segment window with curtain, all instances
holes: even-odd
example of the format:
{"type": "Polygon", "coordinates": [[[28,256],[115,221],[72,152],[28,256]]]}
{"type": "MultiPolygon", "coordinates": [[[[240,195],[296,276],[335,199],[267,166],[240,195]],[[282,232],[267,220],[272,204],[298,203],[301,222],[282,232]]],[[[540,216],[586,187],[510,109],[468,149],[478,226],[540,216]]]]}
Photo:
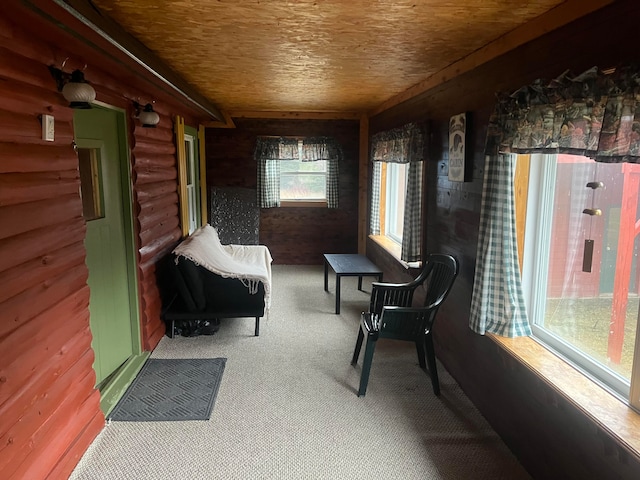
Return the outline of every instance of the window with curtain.
{"type": "Polygon", "coordinates": [[[342,157],[341,146],[331,137],[288,138],[258,137],[254,154],[258,167],[258,203],[261,208],[281,207],[284,202],[296,204],[307,204],[313,202],[321,202],[329,208],[338,208],[338,200],[339,194],[338,185],[339,163],[342,157]]]}
{"type": "Polygon", "coordinates": [[[400,259],[405,262],[419,262],[421,258],[422,220],[422,175],[424,150],[423,131],[419,125],[411,123],[398,128],[376,134],[372,137],[371,152],[372,169],[370,235],[377,237],[382,237],[400,246],[400,259]]]}
{"type": "Polygon", "coordinates": [[[634,406],[640,409],[640,339],[637,334],[639,309],[640,277],[637,260],[640,249],[640,152],[640,76],[638,70],[623,68],[605,72],[593,68],[579,75],[564,74],[548,83],[538,81],[511,94],[500,96],[489,126],[475,278],[470,321],[471,328],[480,334],[488,332],[508,336],[531,335],[634,406]],[[514,199],[515,185],[524,194],[514,199]]]}

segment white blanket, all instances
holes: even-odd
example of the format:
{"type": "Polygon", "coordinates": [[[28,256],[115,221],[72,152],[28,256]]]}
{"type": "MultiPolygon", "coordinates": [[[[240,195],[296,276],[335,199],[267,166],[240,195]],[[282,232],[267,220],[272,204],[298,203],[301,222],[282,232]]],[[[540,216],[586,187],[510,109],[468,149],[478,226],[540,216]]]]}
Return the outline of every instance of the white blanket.
{"type": "Polygon", "coordinates": [[[271,269],[272,257],[267,247],[263,245],[221,245],[216,229],[207,224],[194,232],[174,249],[173,253],[177,256],[183,256],[202,266],[212,272],[226,278],[239,278],[248,289],[250,294],[256,294],[258,289],[258,283],[262,281],[265,291],[265,306],[268,311],[270,306],[271,290],[271,269]]]}

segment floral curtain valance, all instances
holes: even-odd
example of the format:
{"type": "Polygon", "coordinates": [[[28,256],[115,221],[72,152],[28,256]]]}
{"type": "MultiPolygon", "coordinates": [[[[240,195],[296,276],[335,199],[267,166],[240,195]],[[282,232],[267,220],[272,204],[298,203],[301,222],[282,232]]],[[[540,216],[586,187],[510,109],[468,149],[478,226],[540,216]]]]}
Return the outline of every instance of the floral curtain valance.
{"type": "Polygon", "coordinates": [[[323,160],[339,160],[342,156],[342,150],[340,145],[334,138],[328,137],[309,137],[302,140],[301,158],[303,162],[323,160]]]}
{"type": "Polygon", "coordinates": [[[420,126],[414,123],[410,123],[403,126],[376,134],[372,137],[371,158],[375,163],[376,161],[397,163],[409,163],[423,160],[423,139],[424,135],[420,126]]]}
{"type": "Polygon", "coordinates": [[[486,152],[489,156],[499,153],[525,153],[540,152],[569,153],[587,156],[603,162],[640,162],[640,69],[636,67],[626,67],[604,72],[594,67],[577,76],[566,72],[549,83],[537,81],[510,94],[500,94],[488,127],[486,152]]]}
{"type": "Polygon", "coordinates": [[[342,155],[341,145],[332,137],[311,137],[305,138],[300,142],[297,138],[277,137],[275,138],[263,137],[257,139],[256,147],[254,153],[254,158],[266,160],[278,160],[282,161],[293,160],[301,160],[304,162],[324,160],[339,160],[342,155]]]}
{"type": "Polygon", "coordinates": [[[258,137],[254,153],[254,158],[265,160],[299,160],[299,154],[298,139],[292,138],[278,137],[280,138],[258,137]]]}

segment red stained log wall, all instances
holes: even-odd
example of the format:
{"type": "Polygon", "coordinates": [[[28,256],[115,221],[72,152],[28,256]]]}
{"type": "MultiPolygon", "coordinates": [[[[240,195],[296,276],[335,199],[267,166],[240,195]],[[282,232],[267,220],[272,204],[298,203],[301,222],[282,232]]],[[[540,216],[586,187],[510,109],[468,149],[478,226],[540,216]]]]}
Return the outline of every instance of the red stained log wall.
{"type": "MultiPolygon", "coordinates": [[[[60,66],[65,57],[72,58],[64,71],[70,71],[79,51],[89,52],[87,45],[11,4],[0,6],[0,470],[3,479],[66,478],[105,423],[95,382],[89,318],[89,289],[84,247],[85,223],[83,219],[77,159],[73,147],[73,112],[59,92],[47,66],[60,66]],[[42,141],[40,117],[43,113],[55,116],[55,142],[42,141]]],[[[128,77],[94,52],[85,74],[96,90],[98,100],[126,111],[129,146],[140,314],[142,350],[153,350],[165,332],[160,318],[161,302],[156,282],[155,265],[181,238],[178,209],[176,154],[172,120],[177,113],[197,127],[198,120],[191,109],[176,102],[155,104],[161,120],[156,129],[142,128],[136,119],[131,98],[148,98],[149,89],[128,77]]]]}

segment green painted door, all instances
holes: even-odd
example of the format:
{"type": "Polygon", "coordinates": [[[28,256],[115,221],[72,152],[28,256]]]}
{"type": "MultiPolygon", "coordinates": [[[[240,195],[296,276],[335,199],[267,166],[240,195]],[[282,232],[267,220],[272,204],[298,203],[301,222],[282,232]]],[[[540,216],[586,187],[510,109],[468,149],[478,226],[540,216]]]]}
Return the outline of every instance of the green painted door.
{"type": "Polygon", "coordinates": [[[95,353],[94,367],[99,385],[113,374],[135,353],[133,327],[136,316],[132,307],[136,299],[131,294],[134,282],[128,262],[129,253],[126,222],[130,215],[125,209],[129,209],[129,202],[124,203],[123,184],[127,186],[128,172],[123,166],[127,165],[124,115],[120,112],[96,106],[89,110],[75,110],[74,115],[74,130],[78,152],[83,202],[83,211],[87,224],[85,243],[86,253],[86,262],[89,272],[88,282],[90,289],[90,324],[93,337],[92,346],[95,353]]]}

